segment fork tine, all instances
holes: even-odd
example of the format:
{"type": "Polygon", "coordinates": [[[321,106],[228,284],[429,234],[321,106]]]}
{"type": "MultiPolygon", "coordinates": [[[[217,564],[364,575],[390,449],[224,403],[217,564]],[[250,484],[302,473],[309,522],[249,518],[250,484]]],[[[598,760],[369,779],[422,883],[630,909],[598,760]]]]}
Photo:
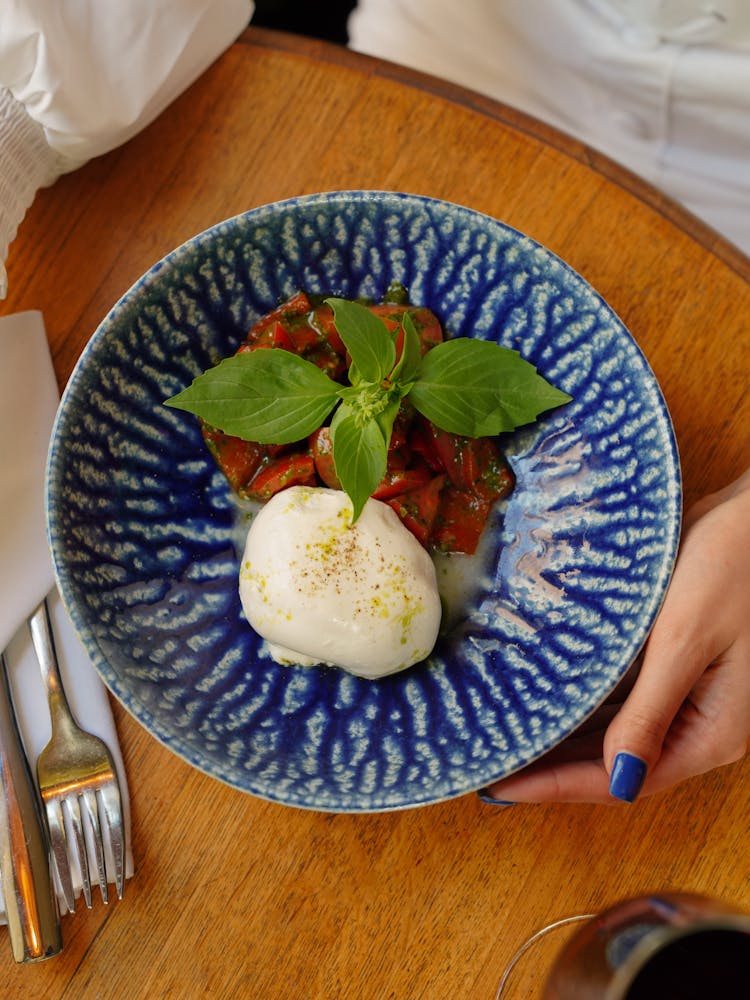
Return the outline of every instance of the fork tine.
{"type": "Polygon", "coordinates": [[[93,845],[99,885],[102,898],[104,903],[108,903],[108,892],[105,862],[97,799],[95,790],[90,789],[82,792],[80,798],[84,808],[84,813],[92,829],[93,835],[93,845]]]}
{"type": "Polygon", "coordinates": [[[66,801],[78,857],[82,882],[83,892],[87,908],[92,909],[91,887],[87,852],[79,803],[77,798],[70,796],[66,801]]]}
{"type": "Polygon", "coordinates": [[[124,835],[124,826],[122,814],[120,793],[118,786],[112,783],[108,783],[100,789],[100,795],[107,827],[107,831],[113,858],[115,873],[115,884],[118,898],[122,899],[124,889],[125,871],[124,856],[125,852],[124,835]]]}
{"type": "Polygon", "coordinates": [[[67,907],[70,912],[75,912],[75,895],[68,858],[68,840],[61,806],[58,800],[48,800],[46,804],[46,813],[53,859],[55,868],[67,907]]]}

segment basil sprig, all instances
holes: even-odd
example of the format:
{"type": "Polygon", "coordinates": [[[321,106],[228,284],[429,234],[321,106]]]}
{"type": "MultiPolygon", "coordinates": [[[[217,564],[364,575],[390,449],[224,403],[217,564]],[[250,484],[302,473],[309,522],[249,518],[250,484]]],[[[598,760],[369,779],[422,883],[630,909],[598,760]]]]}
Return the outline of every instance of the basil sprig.
{"type": "Polygon", "coordinates": [[[397,333],[390,332],[382,319],[357,302],[329,297],[336,327],[350,356],[349,385],[337,384],[311,362],[280,348],[237,353],[197,377],[188,388],[165,401],[167,405],[193,413],[228,434],[259,443],[285,444],[304,439],[331,417],[331,434],[335,471],[353,506],[353,522],[385,474],[392,427],[402,400],[407,396],[415,409],[441,429],[467,437],[494,435],[534,421],[541,413],[570,401],[571,397],[551,385],[517,352],[486,341],[458,338],[439,343],[422,356],[418,333],[408,312],[402,317],[403,347],[397,358],[397,333]]]}

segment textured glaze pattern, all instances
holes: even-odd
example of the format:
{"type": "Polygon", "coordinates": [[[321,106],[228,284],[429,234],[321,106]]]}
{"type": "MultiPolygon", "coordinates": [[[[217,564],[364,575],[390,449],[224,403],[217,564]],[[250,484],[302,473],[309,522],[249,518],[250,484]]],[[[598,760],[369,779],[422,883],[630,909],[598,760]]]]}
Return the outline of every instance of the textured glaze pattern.
{"type": "Polygon", "coordinates": [[[292,805],[335,811],[372,811],[419,805],[466,793],[524,766],[563,739],[607,697],[638,653],[661,603],[675,559],[680,517],[680,476],[672,427],[657,383],[638,347],[613,312],[584,280],[551,253],[511,228],[465,208],[414,196],[373,192],[333,192],[258,208],[201,234],[155,265],[112,309],[87,346],[65,391],[50,453],[47,500],[51,542],[63,599],[99,672],[112,691],[149,731],[195,766],[247,792],[292,805]],[[519,352],[575,401],[503,442],[518,480],[514,493],[496,512],[473,604],[425,663],[376,683],[332,669],[281,667],[270,660],[240,611],[236,573],[248,522],[205,449],[194,417],[162,405],[211,363],[233,351],[254,319],[297,290],[379,298],[393,280],[406,284],[412,301],[432,307],[451,334],[492,339],[519,352]]]}

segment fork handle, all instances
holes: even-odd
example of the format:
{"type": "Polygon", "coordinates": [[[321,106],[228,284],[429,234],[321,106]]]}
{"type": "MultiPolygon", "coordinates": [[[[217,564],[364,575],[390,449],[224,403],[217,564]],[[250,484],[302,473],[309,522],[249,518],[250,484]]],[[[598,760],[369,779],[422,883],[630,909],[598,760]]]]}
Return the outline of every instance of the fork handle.
{"type": "Polygon", "coordinates": [[[62,950],[61,931],[55,894],[50,875],[48,838],[43,821],[39,802],[19,732],[11,695],[5,658],[3,656],[0,671],[0,829],[0,871],[13,958],[19,963],[35,962],[54,956],[62,950]]]}
{"type": "Polygon", "coordinates": [[[75,723],[68,703],[60,673],[49,615],[48,605],[45,599],[35,610],[28,622],[34,648],[44,681],[47,695],[53,733],[59,728],[70,729],[75,723]]]}

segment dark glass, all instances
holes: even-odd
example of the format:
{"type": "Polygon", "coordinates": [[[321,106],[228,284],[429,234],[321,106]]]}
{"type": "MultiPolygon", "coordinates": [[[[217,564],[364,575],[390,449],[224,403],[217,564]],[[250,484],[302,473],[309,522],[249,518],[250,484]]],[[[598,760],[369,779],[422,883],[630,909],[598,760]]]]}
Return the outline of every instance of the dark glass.
{"type": "Polygon", "coordinates": [[[750,916],[721,901],[687,893],[656,893],[623,901],[587,921],[560,951],[545,985],[543,1000],[750,1000],[750,916]]]}
{"type": "Polygon", "coordinates": [[[654,955],[638,973],[626,993],[624,1000],[720,1000],[748,1000],[750,996],[750,934],[722,929],[694,931],[668,944],[654,955]]]}

